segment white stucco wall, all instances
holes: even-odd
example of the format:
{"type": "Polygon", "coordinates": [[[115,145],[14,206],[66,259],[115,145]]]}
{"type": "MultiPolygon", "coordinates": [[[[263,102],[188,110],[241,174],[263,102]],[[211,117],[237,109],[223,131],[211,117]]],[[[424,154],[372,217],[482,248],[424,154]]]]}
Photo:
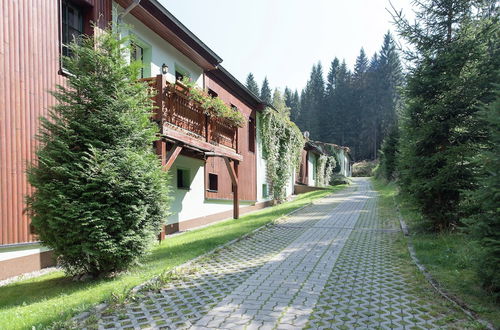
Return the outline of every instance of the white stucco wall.
{"type": "MultiPolygon", "coordinates": [[[[179,155],[170,170],[172,193],[173,198],[170,209],[171,214],[168,219],[168,224],[180,222],[200,217],[227,211],[233,210],[233,204],[232,200],[205,200],[204,168],[205,162],[194,158],[179,155]],[[189,171],[189,189],[177,189],[177,170],[181,169],[189,171]]],[[[251,203],[240,202],[240,207],[248,206],[251,203]]]]}
{"type": "Polygon", "coordinates": [[[270,200],[269,196],[268,198],[263,197],[263,185],[267,184],[269,190],[269,185],[267,181],[267,161],[264,159],[263,154],[262,136],[261,132],[262,128],[262,115],[257,111],[256,120],[257,133],[256,136],[256,167],[257,189],[257,201],[262,202],[270,200]]]}
{"type": "Polygon", "coordinates": [[[316,175],[315,175],[317,163],[317,157],[315,153],[309,152],[308,155],[308,186],[316,186],[316,175]]]}
{"type": "Polygon", "coordinates": [[[340,174],[341,174],[347,177],[351,176],[349,164],[349,159],[345,151],[341,149],[338,149],[337,152],[336,152],[340,167],[340,174]]]}
{"type": "MultiPolygon", "coordinates": [[[[130,28],[123,28],[121,32],[123,36],[133,33],[137,38],[141,47],[145,48],[145,58],[150,58],[151,60],[149,67],[145,68],[145,77],[149,76],[153,77],[161,73],[161,67],[164,63],[168,66],[169,70],[167,77],[167,81],[175,81],[175,72],[177,67],[186,72],[190,77],[194,81],[200,86],[203,86],[203,70],[178,50],[138,20],[133,15],[129,14],[123,18],[122,23],[130,26],[130,28]]],[[[113,2],[113,21],[116,23],[119,12],[124,11],[121,6],[113,2]]]]}

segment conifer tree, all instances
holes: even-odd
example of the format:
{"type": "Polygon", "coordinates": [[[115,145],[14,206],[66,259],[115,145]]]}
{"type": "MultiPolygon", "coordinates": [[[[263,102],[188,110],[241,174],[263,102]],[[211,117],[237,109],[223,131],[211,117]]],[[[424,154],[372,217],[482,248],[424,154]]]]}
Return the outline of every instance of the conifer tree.
{"type": "Polygon", "coordinates": [[[252,73],[249,73],[246,80],[246,86],[254,95],[259,96],[260,94],[259,87],[252,73]]]}
{"type": "Polygon", "coordinates": [[[67,85],[60,86],[52,93],[59,103],[49,111],[49,118],[41,118],[40,146],[36,152],[37,160],[29,169],[28,180],[35,190],[28,198],[28,207],[32,222],[38,236],[45,246],[52,248],[60,263],[69,274],[89,274],[93,276],[113,273],[125,269],[146,252],[166,219],[169,191],[165,174],[161,169],[159,160],[151,147],[156,138],[158,128],[149,118],[153,111],[152,96],[146,84],[137,81],[140,68],[140,63],[127,64],[123,56],[128,40],[124,38],[120,39],[117,33],[106,31],[97,36],[84,37],[80,45],[70,44],[72,57],[63,59],[70,74],[67,78],[67,85]]]}
{"type": "Polygon", "coordinates": [[[400,33],[414,48],[414,52],[408,53],[408,59],[414,63],[407,85],[405,97],[407,101],[401,135],[400,185],[403,191],[414,200],[416,204],[435,230],[442,230],[460,223],[460,212],[459,205],[465,191],[471,190],[475,186],[474,165],[468,160],[475,154],[485,138],[485,128],[477,113],[478,105],[492,97],[492,83],[498,79],[496,73],[499,67],[497,22],[483,16],[490,8],[484,8],[485,3],[466,0],[426,0],[418,3],[416,24],[410,24],[396,12],[396,19],[400,33]]]}
{"type": "Polygon", "coordinates": [[[267,77],[265,77],[261,87],[260,96],[261,100],[265,102],[267,104],[271,104],[272,102],[271,87],[270,89],[269,83],[267,77]]]}
{"type": "Polygon", "coordinates": [[[300,103],[301,105],[300,100],[299,94],[297,90],[295,90],[292,95],[292,99],[290,103],[291,105],[291,120],[295,122],[300,115],[301,112],[300,103]]]}
{"type": "Polygon", "coordinates": [[[325,106],[324,99],[325,91],[325,87],[321,63],[319,63],[315,65],[314,64],[311,72],[310,78],[305,87],[302,93],[301,102],[301,112],[298,123],[299,127],[303,130],[309,131],[312,138],[316,139],[320,139],[321,137],[320,117],[325,106]]]}
{"type": "Polygon", "coordinates": [[[466,204],[472,204],[471,215],[468,220],[473,235],[481,247],[481,254],[478,259],[477,268],[480,279],[484,288],[492,293],[498,302],[500,299],[500,247],[500,211],[499,207],[500,203],[500,85],[497,84],[496,99],[487,106],[483,107],[481,114],[487,124],[488,130],[488,139],[475,158],[474,163],[477,167],[478,188],[468,194],[466,204]]]}

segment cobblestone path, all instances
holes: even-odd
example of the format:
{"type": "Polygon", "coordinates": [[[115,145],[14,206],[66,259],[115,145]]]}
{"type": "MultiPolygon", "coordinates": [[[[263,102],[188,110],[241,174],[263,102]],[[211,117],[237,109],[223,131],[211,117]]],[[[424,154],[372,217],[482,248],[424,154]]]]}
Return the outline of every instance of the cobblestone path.
{"type": "Polygon", "coordinates": [[[401,233],[394,222],[385,221],[378,216],[376,195],[367,179],[356,179],[353,187],[323,199],[306,208],[185,267],[173,275],[165,287],[150,286],[145,293],[120,308],[111,309],[98,316],[98,327],[102,329],[117,328],[136,329],[147,328],[184,329],[296,329],[301,328],[334,329],[369,328],[392,329],[437,328],[447,326],[458,327],[465,322],[462,315],[443,303],[419,277],[406,256],[401,233]]]}

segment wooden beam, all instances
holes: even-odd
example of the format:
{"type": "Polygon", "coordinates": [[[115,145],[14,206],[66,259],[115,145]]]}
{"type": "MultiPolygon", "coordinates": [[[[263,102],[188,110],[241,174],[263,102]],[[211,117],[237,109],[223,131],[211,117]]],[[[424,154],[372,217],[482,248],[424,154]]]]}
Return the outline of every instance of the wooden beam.
{"type": "Polygon", "coordinates": [[[163,140],[159,140],[155,142],[156,148],[156,152],[159,157],[160,158],[162,167],[165,166],[166,162],[166,142],[163,140]]]}
{"type": "Polygon", "coordinates": [[[223,157],[230,176],[231,178],[233,190],[233,218],[238,220],[239,216],[239,204],[238,183],[238,162],[232,162],[234,164],[234,168],[231,164],[231,161],[230,161],[228,157],[223,157]]]}
{"type": "Polygon", "coordinates": [[[163,135],[165,138],[177,141],[184,145],[185,148],[189,148],[191,146],[197,149],[207,152],[214,152],[219,154],[230,158],[235,160],[242,161],[243,159],[242,155],[238,154],[233,150],[227,147],[223,146],[217,146],[202,140],[205,138],[200,137],[196,137],[190,136],[178,130],[173,128],[168,125],[163,125],[163,135]]]}
{"type": "Polygon", "coordinates": [[[166,162],[163,168],[164,171],[168,171],[171,167],[179,154],[182,151],[183,147],[177,144],[174,144],[167,154],[166,157],[166,162]]]}

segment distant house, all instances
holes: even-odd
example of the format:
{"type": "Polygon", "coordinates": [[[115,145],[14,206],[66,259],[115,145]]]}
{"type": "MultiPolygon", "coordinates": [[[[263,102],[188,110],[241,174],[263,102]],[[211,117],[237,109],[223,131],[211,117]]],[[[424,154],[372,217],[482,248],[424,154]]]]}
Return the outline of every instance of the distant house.
{"type": "MultiPolygon", "coordinates": [[[[170,215],[162,235],[191,228],[229,217],[239,218],[239,214],[266,206],[269,200],[266,166],[259,137],[260,113],[265,104],[221,66],[222,59],[209,48],[156,0],[143,0],[139,2],[130,0],[63,0],[39,1],[35,7],[30,0],[6,1],[0,24],[4,31],[3,50],[0,54],[0,67],[4,68],[0,80],[0,274],[0,280],[18,274],[39,269],[52,264],[51,252],[39,244],[36,236],[30,230],[29,218],[23,213],[25,196],[32,190],[25,177],[26,164],[34,159],[35,137],[39,127],[38,118],[47,114],[47,110],[56,101],[46,92],[65,81],[66,72],[61,63],[61,54],[68,55],[68,42],[82,33],[92,34],[114,22],[126,24],[120,31],[121,35],[133,34],[136,40],[128,59],[142,61],[143,67],[139,77],[159,91],[155,100],[158,110],[153,119],[159,123],[161,136],[155,147],[165,169],[171,171],[174,197],[170,215]],[[235,127],[220,119],[207,116],[199,106],[187,97],[187,90],[180,81],[186,76],[212,95],[218,97],[245,117],[244,127],[235,127]],[[94,28],[91,21],[98,22],[94,28]]],[[[292,194],[293,182],[292,177],[288,191],[292,194]]]]}
{"type": "Polygon", "coordinates": [[[321,186],[318,181],[318,168],[319,160],[322,155],[329,156],[334,156],[337,164],[334,173],[343,175],[347,177],[351,177],[351,166],[352,162],[349,148],[340,146],[334,144],[317,141],[307,140],[301,154],[300,167],[295,180],[296,185],[295,192],[303,192],[311,190],[300,186],[317,187],[321,186]]]}

